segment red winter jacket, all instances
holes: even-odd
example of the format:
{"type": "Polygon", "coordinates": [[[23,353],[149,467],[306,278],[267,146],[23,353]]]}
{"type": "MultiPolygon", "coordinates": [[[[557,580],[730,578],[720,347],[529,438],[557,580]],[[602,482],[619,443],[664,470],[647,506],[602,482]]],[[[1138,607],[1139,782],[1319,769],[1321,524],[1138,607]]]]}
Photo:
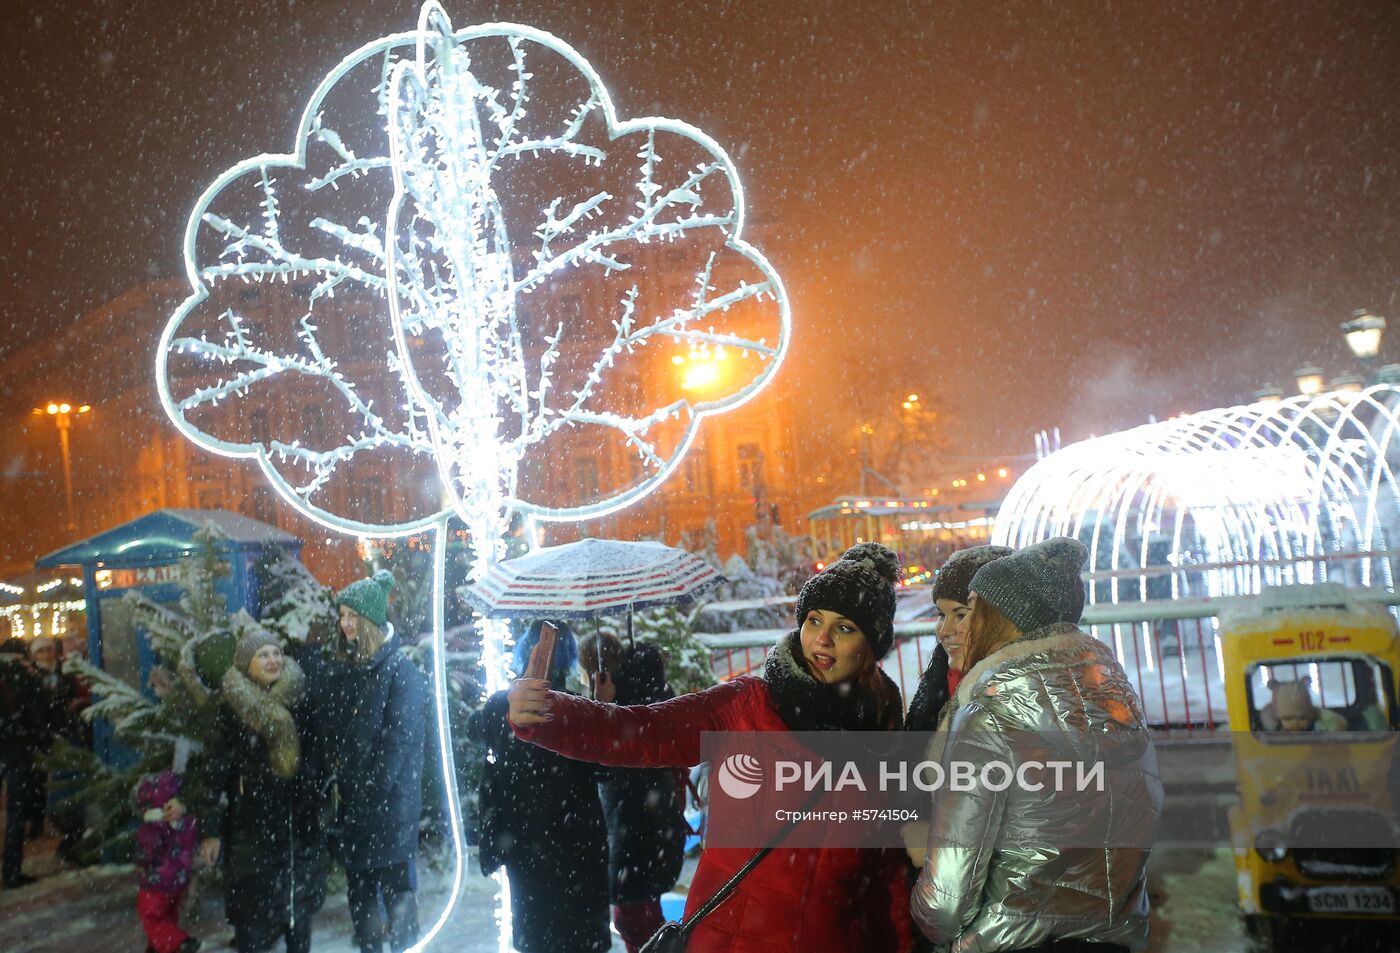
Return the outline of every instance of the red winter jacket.
{"type": "MultiPolygon", "coordinates": [[[[687,945],[687,953],[901,953],[912,949],[909,891],[903,852],[884,848],[790,848],[779,846],[747,875],[727,901],[698,924],[687,945]]],[[[553,720],[540,726],[512,726],[519,737],[574,759],[621,767],[682,767],[699,763],[702,731],[786,731],[766,684],[760,677],[741,677],[709,689],[651,705],[622,707],[555,692],[551,694],[553,720]]],[[[704,850],[687,897],[687,916],[709,899],[754,853],[753,849],[711,847],[704,850]]]]}

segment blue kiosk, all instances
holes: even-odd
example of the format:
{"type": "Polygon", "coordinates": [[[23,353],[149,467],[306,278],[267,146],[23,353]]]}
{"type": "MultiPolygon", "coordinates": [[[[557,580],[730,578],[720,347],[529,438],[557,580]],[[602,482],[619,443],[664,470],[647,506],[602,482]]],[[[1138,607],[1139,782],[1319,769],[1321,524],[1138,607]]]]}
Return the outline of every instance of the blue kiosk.
{"type": "MultiPolygon", "coordinates": [[[[301,540],[273,526],[226,510],[162,509],[44,556],[36,562],[36,568],[80,567],[87,612],[89,658],[92,664],[149,693],[148,677],[156,659],[148,640],[120,601],[126,592],[135,588],[157,603],[176,607],[181,597],[179,561],[201,551],[195,534],[210,525],[220,534],[215,550],[231,571],[219,581],[218,589],[231,613],[243,608],[256,619],[259,610],[253,567],[268,545],[283,548],[289,557],[300,558],[301,540]]],[[[114,750],[108,726],[99,724],[95,733],[97,753],[105,759],[121,756],[114,750]]]]}

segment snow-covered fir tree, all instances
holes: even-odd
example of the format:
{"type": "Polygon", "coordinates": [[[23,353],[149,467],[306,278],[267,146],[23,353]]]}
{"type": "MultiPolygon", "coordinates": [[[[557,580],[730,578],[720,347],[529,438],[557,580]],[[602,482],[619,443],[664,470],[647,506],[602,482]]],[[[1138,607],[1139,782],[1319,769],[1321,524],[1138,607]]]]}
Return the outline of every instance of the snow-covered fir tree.
{"type": "MultiPolygon", "coordinates": [[[[72,856],[76,860],[125,859],[132,849],[131,792],[142,773],[171,769],[186,773],[183,801],[201,804],[199,758],[214,715],[217,688],[232,659],[237,640],[256,622],[243,610],[230,614],[217,586],[230,570],[217,554],[218,532],[208,527],[196,533],[198,551],[180,562],[181,599],[176,607],[163,607],[135,589],[123,596],[118,611],[128,615],[128,623],[143,632],[157,660],[145,685],[138,687],[79,658],[69,659],[64,670],[88,681],[95,701],[82,715],[89,722],[105,721],[123,754],[104,762],[93,751],[60,741],[46,758],[48,769],[72,773],[81,780],[71,800],[84,808],[86,829],[72,856]]],[[[267,605],[260,623],[286,640],[305,640],[308,633],[324,629],[327,622],[317,615],[330,609],[329,595],[303,568],[293,569],[286,554],[264,561],[267,605]]]]}

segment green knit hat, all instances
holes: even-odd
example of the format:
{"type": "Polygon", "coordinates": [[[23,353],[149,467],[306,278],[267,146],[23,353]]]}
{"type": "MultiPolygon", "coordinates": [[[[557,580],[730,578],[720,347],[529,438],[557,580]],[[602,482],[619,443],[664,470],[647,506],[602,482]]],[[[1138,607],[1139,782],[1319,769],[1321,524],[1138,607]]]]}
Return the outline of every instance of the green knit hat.
{"type": "Polygon", "coordinates": [[[1024,548],[1012,554],[987,563],[977,570],[969,587],[981,599],[997,609],[1023,633],[1029,633],[1055,623],[1078,623],[1082,615],[1085,599],[1085,587],[1080,575],[1088,557],[1088,549],[1078,540],[1066,537],[1056,537],[1024,548]]]}
{"type": "Polygon", "coordinates": [[[387,622],[388,594],[394,585],[394,578],[388,570],[379,569],[371,577],[358,580],[341,590],[336,597],[336,605],[348,607],[382,629],[387,622]]]}

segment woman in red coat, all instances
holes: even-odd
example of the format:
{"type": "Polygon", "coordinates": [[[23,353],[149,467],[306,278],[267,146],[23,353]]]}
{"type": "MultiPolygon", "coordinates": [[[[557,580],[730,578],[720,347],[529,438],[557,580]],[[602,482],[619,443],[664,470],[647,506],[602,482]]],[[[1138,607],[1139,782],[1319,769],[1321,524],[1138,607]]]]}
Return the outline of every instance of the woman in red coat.
{"type": "MultiPolygon", "coordinates": [[[[543,679],[519,679],[511,685],[509,714],[516,736],[574,759],[621,767],[687,767],[701,761],[701,734],[708,731],[897,730],[903,718],[899,688],[879,669],[878,662],[891,649],[899,562],[893,551],[868,542],[855,547],[805,584],[796,603],[799,626],[770,651],[761,677],[744,676],[706,690],[651,705],[623,707],[550,691],[543,679]]],[[[895,953],[910,949],[911,935],[903,852],[885,848],[803,848],[779,846],[753,869],[726,902],[698,924],[686,947],[689,953],[895,953]]],[[[688,894],[686,915],[705,903],[755,852],[751,848],[705,848],[688,894]]]]}

